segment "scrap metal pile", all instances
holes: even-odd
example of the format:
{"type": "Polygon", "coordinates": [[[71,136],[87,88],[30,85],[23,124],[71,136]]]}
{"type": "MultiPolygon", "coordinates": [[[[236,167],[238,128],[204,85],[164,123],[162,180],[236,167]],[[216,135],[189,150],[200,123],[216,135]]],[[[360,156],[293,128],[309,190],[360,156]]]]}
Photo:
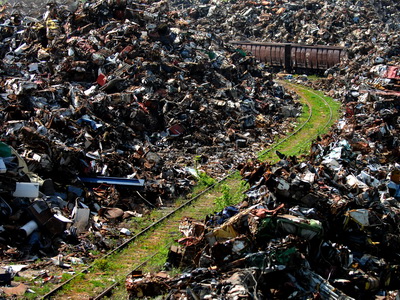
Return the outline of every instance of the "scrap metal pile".
{"type": "Polygon", "coordinates": [[[149,296],[164,295],[166,299],[178,299],[183,296],[192,299],[373,299],[379,297],[392,300],[399,296],[400,256],[398,252],[400,245],[400,165],[398,160],[400,148],[398,137],[400,133],[398,100],[366,102],[358,108],[363,111],[353,111],[340,121],[333,131],[312,145],[310,156],[300,158],[288,157],[278,152],[281,160],[275,164],[254,161],[238,166],[243,178],[251,186],[246,193],[245,201],[206,218],[204,222],[184,219],[179,227],[183,237],[178,241],[179,245],[171,247],[166,267],[177,267],[185,272],[171,279],[163,274],[135,274],[127,278],[126,287],[132,298],[140,297],[142,292],[149,296]],[[362,123],[363,127],[355,125],[362,123]]]}
{"type": "Polygon", "coordinates": [[[1,244],[4,250],[17,248],[15,256],[37,253],[32,248],[47,253],[57,253],[60,242],[65,241],[65,229],[69,228],[67,236],[75,238],[96,222],[92,221],[93,215],[108,220],[145,213],[149,208],[161,205],[189,191],[194,182],[193,171],[194,166],[216,177],[222,176],[269,144],[278,136],[285,134],[294,126],[293,121],[301,110],[300,104],[280,86],[273,82],[271,74],[252,57],[224,43],[213,34],[188,25],[169,10],[166,2],[96,1],[85,1],[74,7],[50,3],[44,15],[36,18],[4,10],[1,16],[1,104],[0,119],[2,147],[1,201],[3,206],[1,244]],[[27,248],[27,240],[13,238],[26,225],[26,236],[39,232],[27,248]],[[52,237],[62,238],[59,242],[38,244],[41,238],[47,240],[52,237]]]}
{"type": "MultiPolygon", "coordinates": [[[[317,291],[324,297],[357,296],[390,295],[398,283],[398,219],[399,181],[398,177],[399,133],[399,2],[393,1],[170,1],[91,0],[48,4],[44,14],[28,15],[23,12],[24,6],[2,7],[0,14],[0,142],[0,253],[3,263],[52,255],[54,265],[65,266],[89,255],[89,250],[110,250],[113,244],[106,235],[120,236],[118,222],[127,217],[140,216],[152,207],[162,205],[189,191],[194,183],[193,168],[198,168],[218,179],[239,165],[244,177],[252,184],[246,206],[227,209],[226,214],[210,218],[207,224],[186,223],[187,231],[195,224],[198,235],[188,234],[183,254],[178,248],[171,252],[171,264],[188,267],[189,272],[175,282],[168,282],[172,295],[192,293],[193,297],[208,298],[221,294],[231,297],[309,297],[317,291]],[[333,76],[315,85],[346,104],[346,118],[341,120],[333,133],[314,145],[311,157],[300,163],[293,158],[283,160],[277,165],[246,162],[278,137],[290,131],[302,107],[274,80],[267,65],[259,63],[250,55],[230,45],[229,41],[243,39],[347,46],[350,60],[326,73],[333,76]],[[75,253],[66,262],[57,254],[75,253]]],[[[133,296],[137,288],[152,293],[165,288],[165,280],[138,277],[129,280],[128,288],[133,296]]]]}
{"type": "Polygon", "coordinates": [[[345,67],[345,71],[362,72],[359,68],[363,68],[370,63],[379,63],[398,62],[399,51],[399,26],[400,4],[396,1],[389,0],[381,1],[360,1],[354,0],[342,1],[326,0],[322,1],[314,0],[303,1],[299,0],[289,1],[237,1],[230,5],[222,5],[218,2],[210,1],[202,1],[203,5],[193,8],[194,14],[202,18],[202,24],[213,27],[213,18],[221,19],[216,30],[229,41],[233,39],[269,42],[294,43],[309,45],[326,45],[343,46],[347,48],[349,53],[350,64],[345,67]]]}
{"type": "Polygon", "coordinates": [[[398,1],[390,0],[373,0],[369,1],[347,0],[343,1],[329,0],[320,1],[316,0],[252,1],[236,1],[227,3],[223,1],[194,1],[186,2],[177,0],[173,1],[177,7],[190,7],[189,14],[184,10],[178,10],[183,18],[187,18],[221,37],[225,42],[246,40],[261,42],[295,43],[307,45],[341,46],[346,48],[348,55],[348,60],[344,61],[340,67],[327,70],[327,74],[335,75],[335,82],[318,86],[332,91],[336,98],[342,97],[354,84],[355,88],[363,90],[373,88],[393,88],[393,79],[398,82],[400,78],[400,40],[399,36],[400,28],[400,5],[398,1]]]}
{"type": "MultiPolygon", "coordinates": [[[[325,299],[394,299],[399,297],[399,285],[400,260],[399,253],[400,190],[399,139],[400,133],[399,54],[399,3],[395,1],[265,1],[261,2],[237,2],[233,5],[206,4],[193,10],[206,11],[210,15],[227,16],[221,30],[240,40],[246,39],[264,41],[340,45],[348,47],[349,61],[327,72],[328,79],[318,81],[313,86],[327,90],[330,95],[340,98],[344,104],[344,116],[330,133],[314,143],[309,156],[299,158],[286,156],[280,152],[281,162],[272,165],[255,161],[238,166],[243,178],[252,186],[246,193],[246,200],[238,205],[229,207],[202,222],[197,220],[183,220],[180,229],[183,235],[178,246],[171,247],[166,267],[179,267],[185,272],[172,278],[161,272],[157,274],[134,274],[126,279],[126,287],[132,297],[164,295],[164,299],[179,299],[183,297],[190,299],[325,299]]],[[[204,23],[211,24],[212,20],[204,18],[204,23]]]]}

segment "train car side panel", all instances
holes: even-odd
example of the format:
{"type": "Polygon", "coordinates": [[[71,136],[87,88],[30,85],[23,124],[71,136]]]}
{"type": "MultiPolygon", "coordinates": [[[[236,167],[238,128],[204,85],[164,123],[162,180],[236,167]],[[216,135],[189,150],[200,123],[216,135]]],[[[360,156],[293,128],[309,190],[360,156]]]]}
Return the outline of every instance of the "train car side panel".
{"type": "Polygon", "coordinates": [[[342,47],[324,46],[311,46],[295,44],[246,42],[237,41],[232,43],[253,54],[256,58],[270,66],[275,67],[282,67],[287,70],[296,69],[325,70],[334,66],[339,63],[347,55],[342,47]]]}

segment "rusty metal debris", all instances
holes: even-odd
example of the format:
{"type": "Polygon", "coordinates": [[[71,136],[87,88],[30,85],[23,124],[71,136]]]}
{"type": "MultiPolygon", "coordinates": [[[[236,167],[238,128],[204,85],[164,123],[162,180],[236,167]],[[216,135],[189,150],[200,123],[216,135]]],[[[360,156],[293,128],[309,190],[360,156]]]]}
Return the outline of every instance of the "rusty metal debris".
{"type": "MultiPolygon", "coordinates": [[[[275,164],[252,162],[240,166],[241,177],[250,184],[243,203],[225,208],[222,212],[207,218],[205,222],[184,219],[180,227],[183,237],[170,250],[166,267],[175,267],[186,271],[176,277],[161,280],[146,274],[144,281],[128,277],[126,287],[132,298],[140,297],[138,292],[143,284],[152,286],[152,290],[168,299],[185,296],[190,299],[278,299],[287,298],[306,299],[310,298],[333,299],[371,299],[375,297],[398,297],[400,257],[397,252],[399,245],[399,214],[400,188],[398,156],[399,145],[391,143],[393,136],[387,135],[390,142],[382,136],[369,136],[368,142],[362,138],[366,136],[360,128],[349,135],[343,123],[354,122],[354,115],[343,118],[332,134],[324,136],[312,146],[312,154],[300,161],[296,158],[287,158],[281,153],[282,160],[275,164]],[[386,151],[375,151],[378,144],[386,151]],[[161,287],[168,286],[169,294],[161,287]]],[[[383,126],[379,123],[370,126],[377,130],[383,126]]]]}
{"type": "Polygon", "coordinates": [[[189,193],[199,171],[221,178],[236,166],[237,161],[244,161],[289,131],[302,108],[295,98],[274,82],[267,66],[261,67],[255,58],[222,41],[216,36],[183,22],[183,15],[175,14],[164,2],[98,1],[51,3],[34,10],[40,14],[28,15],[23,6],[12,2],[3,6],[0,18],[1,47],[0,174],[1,191],[0,196],[1,217],[0,244],[2,261],[6,264],[17,260],[34,261],[42,257],[47,263],[72,271],[74,266],[65,258],[72,252],[85,262],[92,259],[90,252],[110,250],[135,232],[135,228],[126,228],[122,221],[134,217],[139,218],[156,207],[169,205],[177,196],[189,193]]]}
{"type": "MultiPolygon", "coordinates": [[[[306,77],[295,77],[290,74],[283,75],[285,79],[312,85],[343,102],[344,114],[330,134],[320,138],[312,145],[310,157],[288,158],[282,153],[280,162],[274,165],[254,161],[239,166],[243,177],[250,185],[245,202],[234,207],[230,207],[203,222],[192,220],[183,222],[184,237],[171,247],[167,267],[174,266],[185,270],[183,274],[153,283],[155,287],[167,284],[171,292],[163,294],[166,299],[185,297],[189,299],[280,299],[284,298],[361,299],[383,298],[388,299],[399,297],[398,282],[399,257],[397,253],[398,244],[399,184],[399,89],[398,67],[400,63],[399,56],[398,22],[394,21],[399,15],[399,7],[395,5],[388,9],[376,2],[293,1],[237,3],[233,14],[230,6],[215,6],[211,12],[224,12],[230,16],[222,26],[232,26],[224,32],[232,32],[236,40],[345,46],[349,55],[345,63],[328,69],[325,74],[328,78],[309,83],[306,77]],[[200,236],[189,228],[202,228],[200,236]],[[384,9],[383,19],[378,9],[384,9]]],[[[128,277],[126,286],[133,299],[138,295],[132,287],[132,279],[128,277]]],[[[249,46],[255,56],[261,53],[257,47],[249,46]]],[[[135,289],[140,288],[142,282],[138,281],[135,289]]]]}
{"type": "MultiPolygon", "coordinates": [[[[231,207],[205,225],[186,221],[183,249],[177,247],[170,254],[179,264],[196,268],[182,278],[179,293],[200,297],[222,292],[233,297],[258,297],[272,295],[283,297],[312,296],[315,290],[324,298],[356,297],[354,290],[365,296],[395,296],[398,239],[399,157],[399,4],[395,1],[221,1],[89,1],[48,2],[45,6],[29,0],[34,9],[12,0],[0,9],[0,103],[0,255],[4,264],[22,260],[35,261],[38,257],[46,258],[46,263],[64,267],[91,260],[90,250],[106,251],[134,232],[119,223],[127,218],[140,217],[152,208],[167,205],[178,196],[189,192],[200,170],[220,179],[238,165],[253,188],[248,192],[248,210],[231,207]],[[296,98],[275,82],[271,63],[258,61],[255,55],[228,43],[235,40],[323,46],[346,48],[347,58],[340,64],[332,64],[325,72],[326,78],[313,82],[286,73],[285,78],[308,84],[343,102],[345,114],[332,133],[313,145],[311,155],[305,163],[284,159],[277,166],[247,161],[291,130],[302,108],[296,98]],[[188,291],[181,291],[184,283],[195,283],[188,291]],[[258,278],[270,283],[266,291],[258,278]],[[234,266],[245,266],[242,270],[233,272],[234,266]],[[202,255],[194,259],[190,256],[201,251],[202,255]],[[252,222],[243,225],[241,217],[252,222]],[[260,267],[259,261],[267,263],[267,267],[260,267]],[[259,246],[264,253],[253,252],[259,246]]],[[[147,286],[174,285],[161,275],[156,279],[144,276],[147,286]]],[[[45,282],[60,280],[49,274],[34,274],[45,282]]],[[[17,271],[7,271],[0,276],[5,285],[17,271]]],[[[23,293],[26,286],[13,286],[9,293],[23,293]]]]}

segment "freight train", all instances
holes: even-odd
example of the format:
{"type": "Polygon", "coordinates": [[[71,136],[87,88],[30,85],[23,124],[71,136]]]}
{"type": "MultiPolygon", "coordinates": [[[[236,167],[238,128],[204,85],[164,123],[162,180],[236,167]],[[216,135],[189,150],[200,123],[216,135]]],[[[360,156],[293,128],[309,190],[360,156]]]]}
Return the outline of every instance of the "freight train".
{"type": "Polygon", "coordinates": [[[347,55],[344,47],[327,46],[313,45],[315,46],[289,43],[268,43],[244,41],[233,41],[231,44],[253,54],[256,58],[272,67],[282,68],[288,71],[324,71],[333,67],[340,63],[347,55]]]}

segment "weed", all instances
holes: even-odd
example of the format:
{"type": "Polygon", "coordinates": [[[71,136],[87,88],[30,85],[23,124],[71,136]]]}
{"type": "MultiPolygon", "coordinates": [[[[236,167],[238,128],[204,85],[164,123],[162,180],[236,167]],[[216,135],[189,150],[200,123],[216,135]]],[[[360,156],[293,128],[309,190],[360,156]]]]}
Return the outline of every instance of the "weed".
{"type": "Polygon", "coordinates": [[[317,75],[311,74],[313,75],[309,75],[307,76],[308,80],[313,81],[319,80],[321,77],[317,75]]]}
{"type": "Polygon", "coordinates": [[[72,277],[72,275],[68,273],[63,273],[65,274],[62,274],[61,280],[64,282],[68,280],[72,277]]]}
{"type": "Polygon", "coordinates": [[[201,187],[207,187],[212,185],[217,181],[211,177],[205,172],[198,170],[198,165],[202,158],[201,155],[198,155],[194,157],[194,163],[196,175],[198,181],[197,184],[201,187]]]}
{"type": "Polygon", "coordinates": [[[37,299],[37,295],[34,291],[34,293],[30,292],[31,293],[25,293],[24,295],[24,299],[28,299],[26,300],[33,299],[37,299]]]}
{"type": "Polygon", "coordinates": [[[204,172],[200,171],[197,172],[198,176],[198,184],[202,186],[206,186],[207,187],[212,185],[217,182],[216,181],[216,180],[204,172]]]}
{"type": "Polygon", "coordinates": [[[234,205],[234,198],[231,192],[231,188],[225,184],[223,184],[221,188],[222,192],[222,196],[218,197],[217,197],[215,201],[217,210],[221,210],[226,207],[229,206],[234,205]]]}
{"type": "Polygon", "coordinates": [[[43,287],[39,288],[32,287],[31,290],[35,292],[33,293],[25,293],[24,295],[24,299],[37,299],[38,295],[38,293],[43,294],[43,295],[49,293],[52,288],[48,285],[44,285],[43,287]]]}
{"type": "Polygon", "coordinates": [[[106,271],[110,267],[109,262],[107,259],[101,258],[103,259],[99,259],[95,260],[94,264],[94,268],[98,269],[102,271],[106,271]]]}
{"type": "Polygon", "coordinates": [[[90,253],[91,255],[96,256],[100,255],[102,253],[98,250],[92,250],[90,253]]]}
{"type": "Polygon", "coordinates": [[[157,251],[158,251],[158,253],[152,257],[150,261],[147,261],[146,266],[143,268],[147,271],[145,272],[150,272],[150,273],[159,271],[164,266],[168,256],[170,246],[172,243],[172,241],[165,240],[165,245],[167,246],[156,249],[153,249],[152,252],[157,251]]]}
{"type": "Polygon", "coordinates": [[[104,288],[106,285],[102,282],[99,280],[91,280],[90,283],[95,287],[99,287],[104,288]]]}
{"type": "Polygon", "coordinates": [[[176,277],[175,276],[182,273],[182,269],[177,268],[173,268],[169,271],[169,275],[172,277],[176,277]]]}
{"type": "Polygon", "coordinates": [[[25,278],[20,276],[14,276],[13,281],[20,282],[26,281],[25,280],[25,278]]]}

